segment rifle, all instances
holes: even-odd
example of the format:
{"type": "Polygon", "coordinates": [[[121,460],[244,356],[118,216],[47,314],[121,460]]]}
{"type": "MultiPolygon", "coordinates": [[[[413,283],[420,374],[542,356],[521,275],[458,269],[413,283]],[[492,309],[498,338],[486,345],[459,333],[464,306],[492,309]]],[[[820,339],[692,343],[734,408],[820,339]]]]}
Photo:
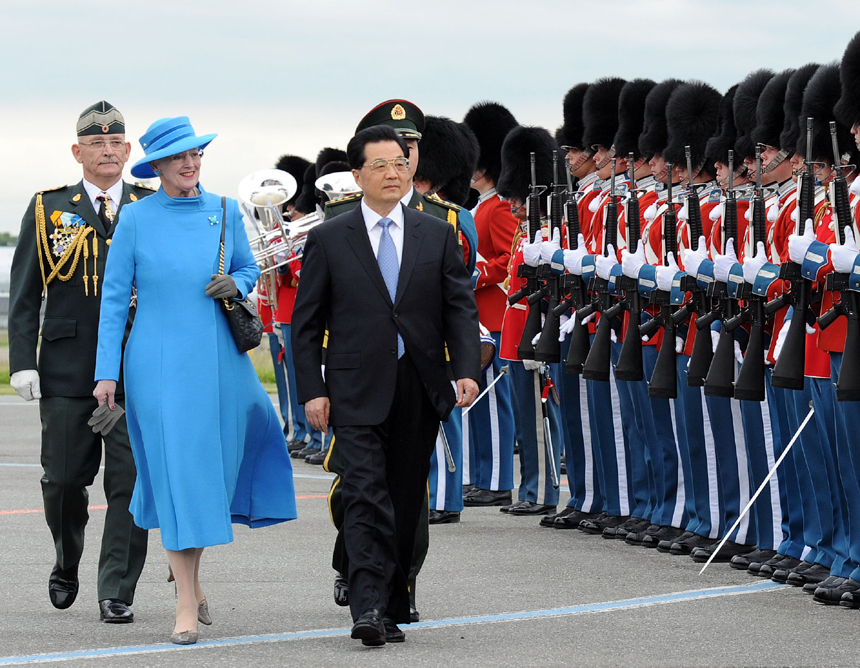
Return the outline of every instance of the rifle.
{"type": "MultiPolygon", "coordinates": [[[[674,309],[671,298],[671,293],[657,289],[651,293],[651,303],[660,307],[660,313],[640,327],[640,335],[647,336],[658,328],[663,328],[663,339],[649,384],[648,395],[652,398],[677,398],[677,374],[676,363],[674,309]]],[[[673,200],[672,175],[673,167],[672,163],[667,163],[668,179],[667,208],[663,216],[663,259],[665,263],[670,252],[677,257],[677,221],[673,200]]]]}
{"type": "MultiPolygon", "coordinates": [[[[642,381],[644,377],[642,350],[642,341],[640,332],[642,305],[638,289],[637,281],[622,274],[616,278],[617,289],[623,292],[623,297],[620,302],[628,313],[627,331],[622,344],[615,370],[616,379],[624,381],[642,381]]],[[[627,244],[628,252],[635,252],[641,237],[640,214],[638,191],[635,186],[635,161],[634,152],[629,152],[629,163],[630,195],[627,202],[626,218],[627,226],[627,244]]]]}
{"type": "MultiPolygon", "coordinates": [[[[767,305],[768,312],[774,312],[783,306],[786,301],[793,306],[793,314],[781,353],[774,367],[771,379],[772,387],[801,390],[804,386],[806,323],[810,300],[811,282],[803,279],[800,264],[789,261],[782,264],[780,268],[780,278],[791,283],[788,292],[782,297],[775,299],[767,305]]],[[[815,180],[812,149],[813,119],[807,117],[807,141],[805,167],[805,173],[800,176],[799,197],[798,233],[802,234],[807,220],[814,220],[815,204],[815,180]]]]}
{"type": "MultiPolygon", "coordinates": [[[[833,292],[833,307],[818,318],[819,327],[823,330],[844,314],[847,319],[847,329],[842,362],[836,386],[836,396],[839,401],[860,401],[860,293],[849,289],[849,274],[833,273],[827,274],[825,281],[825,289],[833,292]],[[836,292],[840,296],[837,302],[836,292]]],[[[848,186],[845,173],[849,167],[842,165],[836,134],[836,123],[831,121],[830,128],[834,157],[833,168],[835,175],[830,187],[830,191],[836,215],[836,227],[839,243],[845,244],[845,227],[852,219],[848,194],[848,186]]]]}
{"type": "MultiPolygon", "coordinates": [[[[560,315],[554,314],[561,297],[561,276],[553,272],[549,263],[539,266],[539,277],[549,298],[549,304],[540,338],[534,349],[534,360],[557,364],[561,359],[561,344],[559,340],[560,315]]],[[[563,188],[559,182],[558,171],[558,152],[553,150],[553,182],[550,189],[549,202],[549,234],[551,239],[557,229],[561,239],[561,232],[563,212],[563,188]]]]}
{"type": "MultiPolygon", "coordinates": [[[[612,321],[622,310],[610,288],[610,282],[595,275],[592,279],[590,289],[597,297],[597,309],[601,315],[593,341],[582,371],[583,378],[587,380],[609,381],[611,362],[611,341],[612,321]]],[[[615,194],[617,158],[613,157],[611,163],[610,195],[606,208],[606,214],[603,232],[604,247],[603,255],[608,256],[610,245],[614,250],[617,246],[618,202],[615,194]]],[[[579,311],[576,317],[580,317],[579,311]]]]}

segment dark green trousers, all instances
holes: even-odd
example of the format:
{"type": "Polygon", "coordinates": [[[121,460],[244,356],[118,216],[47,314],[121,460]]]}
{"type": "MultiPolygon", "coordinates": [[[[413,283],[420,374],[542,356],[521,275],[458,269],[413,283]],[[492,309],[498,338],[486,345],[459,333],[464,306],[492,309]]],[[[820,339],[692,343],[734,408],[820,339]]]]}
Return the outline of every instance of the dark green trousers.
{"type": "MultiPolygon", "coordinates": [[[[102,461],[102,436],[93,433],[87,422],[98,404],[94,398],[78,397],[50,397],[40,399],[40,412],[42,427],[42,443],[41,462],[44,473],[41,481],[46,520],[54,540],[58,563],[63,570],[78,565],[83,552],[85,527],[88,521],[89,487],[94,481],[102,461]]],[[[108,506],[105,517],[98,571],[98,599],[119,599],[129,605],[133,603],[135,588],[144,564],[147,547],[147,532],[135,525],[128,509],[135,481],[136,471],[128,437],[126,422],[124,416],[104,439],[104,490],[108,506]]]]}

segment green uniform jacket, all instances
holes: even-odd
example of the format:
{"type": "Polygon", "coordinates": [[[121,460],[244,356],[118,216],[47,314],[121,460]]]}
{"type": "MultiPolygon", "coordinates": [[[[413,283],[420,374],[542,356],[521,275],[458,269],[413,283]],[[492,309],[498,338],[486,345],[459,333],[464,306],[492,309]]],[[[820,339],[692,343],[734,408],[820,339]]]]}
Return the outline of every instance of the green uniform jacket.
{"type": "MultiPolygon", "coordinates": [[[[10,372],[38,368],[42,395],[46,397],[89,397],[93,392],[101,291],[111,236],[118,220],[116,215],[111,228],[106,230],[81,183],[38,193],[32,199],[24,217],[12,264],[8,324],[10,372]],[[64,280],[76,260],[71,256],[45,288],[45,312],[41,332],[42,341],[37,363],[37,345],[39,334],[39,315],[42,304],[43,280],[52,274],[50,261],[59,262],[53,245],[69,242],[71,235],[62,235],[65,223],[94,229],[84,238],[74,271],[64,280]],[[36,203],[40,196],[44,211],[44,230],[50,258],[46,255],[36,203]]],[[[153,193],[152,189],[141,185],[124,183],[120,206],[153,193]]],[[[118,394],[123,392],[120,384],[118,394]]]]}

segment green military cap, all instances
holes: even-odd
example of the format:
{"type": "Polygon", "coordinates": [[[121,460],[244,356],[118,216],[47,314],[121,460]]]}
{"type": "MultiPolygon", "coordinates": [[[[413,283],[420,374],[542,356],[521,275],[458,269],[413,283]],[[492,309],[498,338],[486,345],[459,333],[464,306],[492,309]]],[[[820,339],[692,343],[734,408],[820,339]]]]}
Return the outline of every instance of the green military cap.
{"type": "Polygon", "coordinates": [[[91,135],[114,134],[125,134],[124,117],[112,104],[102,100],[84,110],[79,117],[76,128],[78,137],[91,135]]]}
{"type": "Polygon", "coordinates": [[[371,110],[359,123],[355,130],[356,134],[366,128],[378,125],[387,125],[395,129],[403,139],[421,139],[424,128],[425,121],[423,112],[414,104],[408,101],[400,99],[394,99],[381,103],[371,110]]]}

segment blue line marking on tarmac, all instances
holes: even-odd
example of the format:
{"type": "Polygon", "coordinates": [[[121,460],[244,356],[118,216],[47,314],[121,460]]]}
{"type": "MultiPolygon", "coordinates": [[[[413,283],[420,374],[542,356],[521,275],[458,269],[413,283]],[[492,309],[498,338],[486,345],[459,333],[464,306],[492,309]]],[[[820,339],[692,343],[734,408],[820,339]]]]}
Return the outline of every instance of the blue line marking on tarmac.
{"type": "MultiPolygon", "coordinates": [[[[742,595],[786,587],[770,581],[748,585],[701,589],[647,597],[550,609],[457,618],[420,622],[408,625],[408,629],[435,628],[533,619],[537,618],[567,616],[643,607],[734,595],[742,595]]],[[[216,647],[230,647],[242,645],[345,636],[350,634],[350,628],[340,628],[242,637],[203,641],[191,646],[180,646],[165,644],[96,649],[21,656],[0,657],[0,665],[15,665],[152,653],[186,651],[216,647]]]]}

